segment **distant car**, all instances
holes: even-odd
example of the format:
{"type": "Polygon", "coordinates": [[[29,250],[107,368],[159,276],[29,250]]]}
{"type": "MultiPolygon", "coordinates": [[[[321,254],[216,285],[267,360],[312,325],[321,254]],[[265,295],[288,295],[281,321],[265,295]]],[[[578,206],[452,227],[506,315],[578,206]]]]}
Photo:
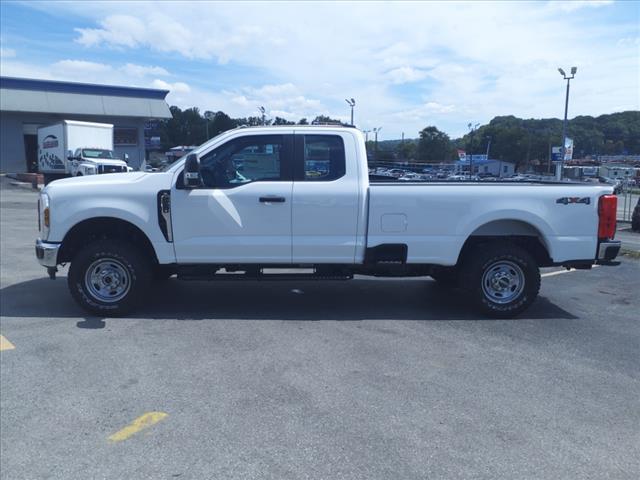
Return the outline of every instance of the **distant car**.
{"type": "Polygon", "coordinates": [[[620,180],[607,177],[599,176],[598,178],[598,182],[613,186],[614,188],[614,194],[618,194],[622,193],[623,187],[622,183],[620,180]]]}
{"type": "Polygon", "coordinates": [[[396,178],[399,178],[405,175],[405,171],[401,169],[390,169],[388,172],[390,175],[396,178]]]}
{"type": "Polygon", "coordinates": [[[640,198],[639,198],[632,215],[632,230],[636,231],[640,231],[640,198]]]}
{"type": "Polygon", "coordinates": [[[398,177],[398,180],[403,181],[418,181],[423,180],[422,176],[412,172],[408,172],[403,175],[404,176],[398,177]]]}

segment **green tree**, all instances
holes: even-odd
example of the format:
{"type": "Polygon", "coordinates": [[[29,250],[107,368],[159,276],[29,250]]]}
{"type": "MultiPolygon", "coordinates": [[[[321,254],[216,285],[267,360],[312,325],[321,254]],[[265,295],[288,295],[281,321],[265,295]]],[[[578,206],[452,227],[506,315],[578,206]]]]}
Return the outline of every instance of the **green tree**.
{"type": "Polygon", "coordinates": [[[328,124],[345,125],[340,121],[336,119],[332,119],[331,117],[324,115],[319,115],[315,117],[315,119],[310,123],[315,124],[328,124]]]}
{"type": "Polygon", "coordinates": [[[295,123],[296,122],[286,120],[286,119],[276,116],[272,123],[274,125],[294,125],[295,123]]]}
{"type": "Polygon", "coordinates": [[[452,158],[452,144],[449,136],[445,133],[439,130],[434,126],[427,126],[419,134],[419,138],[417,148],[417,159],[422,162],[438,162],[447,161],[452,158]]]}

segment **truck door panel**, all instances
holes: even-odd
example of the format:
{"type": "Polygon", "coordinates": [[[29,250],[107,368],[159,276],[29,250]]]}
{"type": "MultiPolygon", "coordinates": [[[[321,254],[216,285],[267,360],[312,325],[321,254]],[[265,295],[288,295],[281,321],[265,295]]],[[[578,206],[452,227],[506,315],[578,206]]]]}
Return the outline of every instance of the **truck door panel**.
{"type": "Polygon", "coordinates": [[[172,193],[172,218],[176,256],[178,263],[291,263],[291,251],[292,169],[291,165],[292,135],[248,135],[233,139],[202,156],[201,161],[202,176],[205,183],[203,188],[187,190],[175,187],[172,193]]]}
{"type": "Polygon", "coordinates": [[[355,151],[351,135],[330,134],[295,134],[292,226],[293,236],[293,263],[353,263],[355,255],[359,209],[359,201],[358,174],[355,161],[347,161],[347,155],[353,155],[355,151]]]}

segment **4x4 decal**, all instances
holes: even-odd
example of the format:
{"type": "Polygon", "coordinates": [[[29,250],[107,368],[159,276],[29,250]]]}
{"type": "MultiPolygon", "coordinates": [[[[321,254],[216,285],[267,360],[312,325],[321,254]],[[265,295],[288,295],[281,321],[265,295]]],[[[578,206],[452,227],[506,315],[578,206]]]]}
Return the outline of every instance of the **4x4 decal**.
{"type": "Polygon", "coordinates": [[[584,204],[588,205],[592,202],[590,202],[590,197],[563,197],[556,200],[556,203],[565,205],[572,204],[584,204]]]}

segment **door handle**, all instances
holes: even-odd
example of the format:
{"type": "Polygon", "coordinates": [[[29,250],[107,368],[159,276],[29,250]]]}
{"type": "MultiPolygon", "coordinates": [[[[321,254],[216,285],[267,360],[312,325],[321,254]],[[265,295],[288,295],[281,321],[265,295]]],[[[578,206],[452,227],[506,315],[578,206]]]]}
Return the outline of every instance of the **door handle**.
{"type": "Polygon", "coordinates": [[[286,202],[284,197],[274,196],[268,196],[266,197],[259,197],[259,202],[264,203],[282,203],[286,202]]]}

